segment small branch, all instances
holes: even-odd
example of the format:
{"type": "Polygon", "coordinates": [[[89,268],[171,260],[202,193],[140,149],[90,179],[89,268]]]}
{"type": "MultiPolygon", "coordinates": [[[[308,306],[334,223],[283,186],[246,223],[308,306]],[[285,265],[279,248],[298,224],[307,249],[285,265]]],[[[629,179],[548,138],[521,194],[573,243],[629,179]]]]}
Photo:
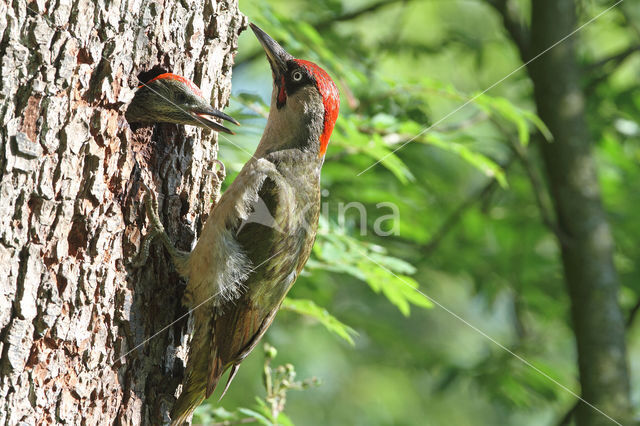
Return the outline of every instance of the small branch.
{"type": "Polygon", "coordinates": [[[631,55],[640,50],[640,45],[634,45],[618,53],[605,58],[599,60],[587,66],[587,70],[599,69],[605,66],[610,63],[615,64],[612,66],[616,67],[618,66],[631,55]]]}
{"type": "MultiPolygon", "coordinates": [[[[466,199],[451,213],[434,234],[430,241],[422,246],[422,254],[426,257],[430,255],[440,244],[442,241],[461,219],[466,211],[478,202],[482,200],[493,192],[497,188],[498,182],[495,178],[491,178],[481,188],[466,199]]],[[[506,171],[510,166],[514,158],[509,158],[503,168],[506,171]]]]}
{"type": "Polygon", "coordinates": [[[565,426],[569,424],[578,407],[578,403],[575,403],[567,412],[561,419],[557,424],[557,426],[565,426]]]}
{"type": "Polygon", "coordinates": [[[498,12],[502,18],[504,26],[511,38],[518,48],[520,53],[521,59],[526,62],[530,57],[530,32],[528,27],[521,22],[519,18],[521,15],[514,5],[513,7],[509,1],[510,0],[486,0],[486,2],[498,12]]]}
{"type": "Polygon", "coordinates": [[[510,138],[510,146],[512,150],[516,155],[524,168],[531,185],[535,200],[543,222],[546,227],[553,232],[561,244],[566,244],[570,241],[568,237],[561,229],[555,219],[547,197],[540,177],[530,160],[524,147],[519,143],[510,138]]]}
{"type": "Polygon", "coordinates": [[[638,299],[638,300],[634,306],[633,306],[629,312],[627,319],[625,323],[627,329],[631,328],[635,319],[635,318],[640,311],[640,299],[638,299]]]}
{"type": "Polygon", "coordinates": [[[312,24],[317,30],[325,29],[337,22],[342,22],[355,19],[367,14],[372,13],[382,8],[398,3],[407,3],[412,0],[382,0],[356,10],[342,14],[343,15],[334,16],[312,24]]]}
{"type": "MultiPolygon", "coordinates": [[[[598,69],[604,68],[600,73],[600,75],[596,76],[586,84],[585,92],[590,93],[602,82],[608,79],[612,71],[619,66],[630,56],[640,50],[640,45],[634,45],[619,53],[606,58],[604,58],[588,66],[586,71],[592,71],[598,69]],[[611,63],[613,63],[613,65],[609,67],[606,66],[611,63]]],[[[636,36],[640,39],[640,27],[626,9],[625,4],[621,4],[617,9],[623,16],[628,26],[635,32],[636,36]]]]}
{"type": "Polygon", "coordinates": [[[446,236],[460,220],[465,212],[477,202],[481,200],[493,191],[497,185],[497,181],[494,179],[490,179],[481,189],[462,202],[449,216],[445,221],[438,229],[428,243],[423,246],[423,255],[428,256],[437,248],[446,236]]]}
{"type": "MultiPolygon", "coordinates": [[[[382,0],[377,2],[344,14],[327,18],[311,24],[317,31],[325,30],[333,25],[334,23],[347,21],[355,19],[367,14],[375,12],[380,9],[401,2],[407,3],[413,0],[382,0]]],[[[261,49],[260,49],[253,52],[241,60],[236,62],[235,66],[239,66],[251,62],[261,56],[265,52],[261,49]]]]}
{"type": "MultiPolygon", "coordinates": [[[[570,240],[569,236],[564,233],[557,222],[550,206],[550,202],[546,194],[542,180],[533,164],[531,162],[524,146],[510,136],[508,131],[497,120],[492,119],[493,123],[505,136],[509,142],[509,146],[522,165],[530,182],[536,204],[540,213],[543,224],[553,233],[561,244],[568,244],[570,240]]],[[[531,136],[534,137],[539,136],[536,134],[531,136]]]]}
{"type": "Polygon", "coordinates": [[[601,83],[609,78],[614,70],[618,67],[623,64],[625,60],[635,53],[640,51],[640,45],[636,45],[630,47],[623,51],[609,57],[602,59],[587,66],[586,71],[589,72],[598,74],[588,81],[584,92],[590,93],[601,83]]]}

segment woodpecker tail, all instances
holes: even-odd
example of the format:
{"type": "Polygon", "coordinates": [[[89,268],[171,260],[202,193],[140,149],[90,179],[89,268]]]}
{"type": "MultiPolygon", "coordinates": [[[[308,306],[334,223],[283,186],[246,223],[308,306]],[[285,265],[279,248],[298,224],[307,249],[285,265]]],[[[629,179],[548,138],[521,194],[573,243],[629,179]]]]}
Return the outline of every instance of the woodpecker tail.
{"type": "Polygon", "coordinates": [[[186,394],[184,390],[173,408],[171,414],[172,419],[171,426],[178,426],[186,424],[191,417],[195,409],[202,403],[205,398],[203,393],[194,393],[186,394]]]}
{"type": "Polygon", "coordinates": [[[210,348],[211,340],[210,335],[211,317],[207,318],[208,313],[204,309],[195,312],[195,326],[184,379],[182,391],[178,399],[171,410],[171,426],[179,426],[187,423],[196,408],[202,403],[206,396],[207,385],[210,362],[210,348]]]}
{"type": "MultiPolygon", "coordinates": [[[[196,329],[193,337],[182,391],[171,412],[171,426],[179,426],[185,424],[190,418],[197,407],[212,394],[220,378],[227,368],[217,354],[215,347],[212,351],[213,340],[211,333],[211,317],[206,318],[207,312],[196,312],[196,329]]],[[[238,369],[234,368],[234,373],[230,376],[227,387],[238,369]]]]}
{"type": "Polygon", "coordinates": [[[187,423],[194,411],[205,399],[206,389],[207,370],[208,370],[207,362],[208,355],[201,349],[196,353],[192,352],[190,355],[186,373],[186,379],[183,385],[182,391],[171,412],[171,426],[179,426],[187,423]],[[200,355],[205,355],[203,363],[200,355]]]}
{"type": "MultiPolygon", "coordinates": [[[[199,364],[206,369],[200,370],[188,369],[186,382],[180,395],[172,410],[171,415],[172,421],[171,426],[177,426],[185,424],[191,416],[196,408],[202,403],[205,397],[209,397],[214,390],[221,376],[225,370],[221,364],[219,359],[216,359],[211,369],[211,375],[207,378],[208,362],[208,355],[201,351],[197,354],[205,355],[206,363],[201,363],[201,358],[195,360],[195,364],[199,364]]],[[[224,395],[233,377],[231,375],[220,399],[224,395]]],[[[234,375],[238,368],[235,368],[233,374],[234,375]]]]}

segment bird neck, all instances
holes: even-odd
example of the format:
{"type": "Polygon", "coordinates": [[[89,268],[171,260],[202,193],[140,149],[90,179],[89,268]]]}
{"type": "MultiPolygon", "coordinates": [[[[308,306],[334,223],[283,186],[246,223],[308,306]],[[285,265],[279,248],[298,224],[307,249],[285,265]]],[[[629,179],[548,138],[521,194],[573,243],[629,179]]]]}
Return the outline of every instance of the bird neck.
{"type": "Polygon", "coordinates": [[[256,157],[263,157],[272,152],[284,150],[298,150],[304,153],[312,154],[320,160],[320,140],[324,126],[324,108],[317,94],[318,99],[312,99],[300,97],[288,97],[287,104],[280,108],[276,108],[276,94],[274,94],[270,111],[264,132],[256,151],[256,157]]]}

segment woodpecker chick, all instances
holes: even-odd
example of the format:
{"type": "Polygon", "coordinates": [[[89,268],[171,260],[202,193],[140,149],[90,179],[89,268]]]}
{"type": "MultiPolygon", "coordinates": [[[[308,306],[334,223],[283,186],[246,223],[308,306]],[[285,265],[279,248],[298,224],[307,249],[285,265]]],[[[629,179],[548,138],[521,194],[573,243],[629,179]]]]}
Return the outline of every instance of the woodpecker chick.
{"type": "Polygon", "coordinates": [[[126,118],[129,122],[141,122],[146,123],[163,122],[192,125],[232,134],[232,131],[214,121],[212,117],[223,119],[238,125],[237,121],[228,115],[211,107],[198,87],[191,81],[181,76],[170,73],[164,73],[139,86],[125,114],[126,118]]]}
{"type": "Polygon", "coordinates": [[[193,251],[185,256],[171,246],[155,212],[147,211],[155,227],[154,233],[161,236],[179,271],[188,281],[184,300],[186,305],[193,309],[194,329],[182,391],[171,413],[172,425],[180,425],[187,421],[197,406],[214,391],[222,375],[230,369],[224,396],[240,364],[258,343],[271,324],[285,296],[297,278],[309,257],[316,235],[320,210],[320,173],[328,143],[338,114],[339,98],[337,87],[326,72],[313,63],[295,58],[258,27],[250,25],[265,51],[273,74],[273,87],[270,112],[264,132],[256,151],[211,211],[193,251]]]}

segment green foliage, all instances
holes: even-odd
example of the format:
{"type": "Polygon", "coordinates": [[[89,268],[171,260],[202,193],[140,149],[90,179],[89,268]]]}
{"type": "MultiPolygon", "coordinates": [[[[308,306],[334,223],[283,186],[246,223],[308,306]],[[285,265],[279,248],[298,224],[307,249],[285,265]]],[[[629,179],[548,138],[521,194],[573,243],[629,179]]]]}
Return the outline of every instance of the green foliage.
{"type": "Polygon", "coordinates": [[[301,380],[296,380],[296,371],[292,364],[281,365],[273,369],[271,363],[277,355],[276,348],[266,343],[264,347],[263,382],[266,394],[264,399],[256,396],[254,408],[239,407],[233,412],[227,410],[222,407],[214,407],[210,405],[205,405],[196,409],[194,424],[200,423],[221,426],[245,423],[255,423],[266,426],[293,426],[292,422],[284,413],[287,397],[287,393],[291,390],[305,390],[319,385],[319,380],[315,378],[301,380]]]}
{"type": "Polygon", "coordinates": [[[490,115],[496,115],[510,122],[516,127],[518,136],[520,143],[526,146],[530,141],[531,124],[542,134],[547,141],[551,141],[553,137],[546,125],[536,114],[518,107],[508,100],[504,98],[494,98],[490,97],[485,94],[479,94],[474,97],[474,102],[490,115]]]}
{"type": "Polygon", "coordinates": [[[352,328],[344,324],[333,316],[325,309],[315,304],[312,300],[304,299],[299,299],[285,298],[282,305],[282,309],[288,310],[293,312],[313,318],[322,324],[325,328],[353,345],[354,343],[352,336],[357,334],[352,328]]]}
{"type": "Polygon", "coordinates": [[[362,281],[366,282],[375,293],[381,293],[406,316],[410,314],[410,304],[425,308],[432,307],[431,303],[424,295],[417,291],[419,286],[416,281],[408,276],[415,273],[415,268],[407,262],[399,258],[388,255],[384,247],[377,245],[364,243],[341,231],[335,225],[332,230],[323,218],[320,232],[314,247],[314,257],[307,265],[308,270],[319,269],[332,272],[348,274],[362,281]]]}

